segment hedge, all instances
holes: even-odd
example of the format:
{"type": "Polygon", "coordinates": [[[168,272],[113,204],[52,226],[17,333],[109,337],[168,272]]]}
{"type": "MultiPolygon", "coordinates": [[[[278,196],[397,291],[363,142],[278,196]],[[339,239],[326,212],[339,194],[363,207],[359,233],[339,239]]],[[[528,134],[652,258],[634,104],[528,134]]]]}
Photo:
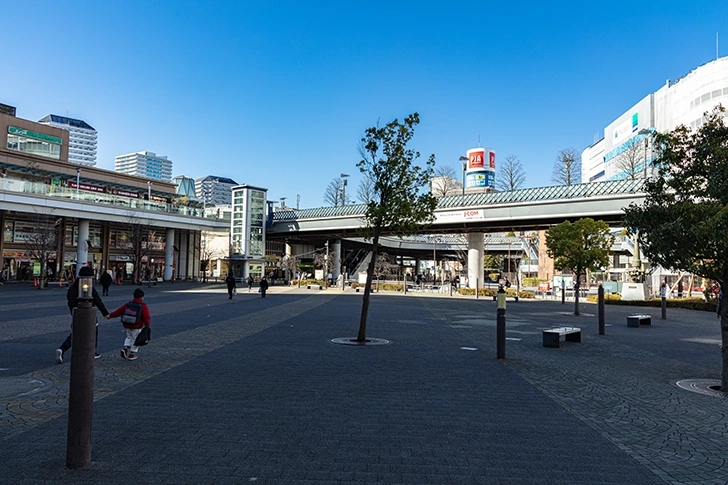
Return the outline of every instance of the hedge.
{"type": "MultiPolygon", "coordinates": [[[[674,308],[681,308],[693,310],[716,312],[717,308],[717,300],[711,300],[707,301],[700,297],[692,297],[690,298],[676,298],[666,299],[667,307],[674,308]]],[[[621,305],[626,306],[655,307],[661,307],[662,301],[660,297],[642,301],[638,300],[621,300],[621,296],[617,294],[605,294],[605,304],[621,305]]],[[[591,295],[587,297],[587,301],[596,303],[599,298],[595,295],[591,295]]]]}
{"type": "MultiPolygon", "coordinates": [[[[497,295],[497,289],[487,288],[478,288],[478,296],[482,296],[491,297],[497,295]]],[[[458,293],[465,296],[475,296],[475,288],[459,288],[458,293]]],[[[519,298],[528,299],[534,299],[536,295],[532,292],[523,290],[518,293],[519,298]]],[[[507,296],[514,297],[517,295],[516,290],[509,289],[505,289],[507,296]]]]}

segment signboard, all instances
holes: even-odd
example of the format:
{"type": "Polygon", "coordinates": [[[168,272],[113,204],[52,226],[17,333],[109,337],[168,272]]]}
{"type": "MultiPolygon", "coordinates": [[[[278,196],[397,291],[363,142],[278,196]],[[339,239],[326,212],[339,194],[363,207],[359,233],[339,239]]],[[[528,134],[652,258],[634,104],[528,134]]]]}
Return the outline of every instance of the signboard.
{"type": "Polygon", "coordinates": [[[484,169],[485,153],[485,149],[478,149],[472,149],[467,151],[468,165],[468,170],[479,169],[484,169]]]}
{"type": "Polygon", "coordinates": [[[111,190],[112,194],[131,198],[139,198],[139,194],[137,193],[119,189],[115,189],[111,190]]]}
{"type": "Polygon", "coordinates": [[[466,188],[477,187],[493,187],[495,183],[495,173],[487,171],[481,171],[479,172],[468,173],[466,176],[466,188]]]}
{"type": "MultiPolygon", "coordinates": [[[[105,193],[106,191],[104,187],[91,185],[83,183],[78,184],[79,191],[80,190],[92,192],[99,193],[105,193]]],[[[68,186],[75,189],[77,186],[76,182],[71,180],[67,181],[68,186]]]]}
{"type": "Polygon", "coordinates": [[[62,144],[62,138],[54,136],[36,132],[29,130],[15,127],[11,126],[8,126],[8,133],[11,134],[39,140],[56,144],[62,144]]]}
{"type": "Polygon", "coordinates": [[[435,212],[436,221],[445,223],[450,222],[455,222],[469,220],[481,220],[485,219],[485,211],[481,209],[482,210],[463,210],[443,212],[435,212]]]}

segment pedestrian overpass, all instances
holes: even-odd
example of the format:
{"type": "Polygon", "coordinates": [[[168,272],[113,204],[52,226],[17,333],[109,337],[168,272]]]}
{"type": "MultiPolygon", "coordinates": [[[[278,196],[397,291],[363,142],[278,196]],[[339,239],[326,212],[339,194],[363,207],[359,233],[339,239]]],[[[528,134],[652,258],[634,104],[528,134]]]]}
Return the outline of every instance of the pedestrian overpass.
{"type": "MultiPolygon", "coordinates": [[[[422,230],[422,234],[467,234],[469,281],[483,281],[483,271],[484,233],[515,231],[543,230],[567,220],[573,221],[586,217],[601,220],[612,226],[621,226],[625,208],[633,203],[641,204],[645,199],[644,180],[625,180],[574,185],[531,188],[512,191],[458,194],[439,198],[434,222],[422,230]]],[[[288,242],[313,243],[331,239],[335,240],[332,248],[337,258],[341,257],[341,239],[359,238],[364,236],[366,204],[296,210],[280,210],[275,212],[266,233],[267,240],[284,240],[288,242]]],[[[387,228],[383,228],[382,236],[392,235],[387,228]]]]}

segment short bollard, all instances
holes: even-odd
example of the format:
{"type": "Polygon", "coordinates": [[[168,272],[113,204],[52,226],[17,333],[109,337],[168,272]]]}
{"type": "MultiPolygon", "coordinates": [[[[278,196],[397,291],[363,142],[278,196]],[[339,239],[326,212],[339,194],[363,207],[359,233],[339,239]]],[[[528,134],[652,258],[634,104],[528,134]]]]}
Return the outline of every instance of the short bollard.
{"type": "Polygon", "coordinates": [[[661,319],[665,320],[667,317],[667,308],[666,301],[667,291],[667,287],[666,283],[663,282],[662,286],[661,287],[661,319]]]}
{"type": "Polygon", "coordinates": [[[506,359],[506,293],[501,284],[497,293],[497,359],[506,359]]]}
{"type": "Polygon", "coordinates": [[[604,289],[601,283],[598,288],[598,319],[599,335],[605,335],[605,312],[604,289]]]}
{"type": "Polygon", "coordinates": [[[94,352],[96,309],[92,307],[91,301],[93,297],[93,276],[88,277],[79,277],[79,306],[74,312],[72,332],[72,345],[73,351],[71,356],[68,406],[68,422],[66,467],[70,469],[87,468],[91,463],[91,442],[94,372],[94,352]]]}

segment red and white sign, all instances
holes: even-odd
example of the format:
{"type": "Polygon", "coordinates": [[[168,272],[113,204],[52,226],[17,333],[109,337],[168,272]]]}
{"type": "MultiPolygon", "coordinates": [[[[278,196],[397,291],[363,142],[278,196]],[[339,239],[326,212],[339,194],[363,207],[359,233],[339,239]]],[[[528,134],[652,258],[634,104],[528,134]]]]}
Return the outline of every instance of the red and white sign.
{"type": "Polygon", "coordinates": [[[488,150],[489,158],[489,165],[491,169],[495,169],[495,151],[491,150],[488,150]]]}
{"type": "Polygon", "coordinates": [[[485,149],[472,149],[467,151],[468,165],[468,170],[477,169],[481,169],[484,167],[485,153],[485,149]]]}
{"type": "Polygon", "coordinates": [[[461,211],[437,212],[435,214],[437,221],[446,222],[450,222],[468,220],[481,220],[485,218],[484,210],[459,210],[461,211]]]}

